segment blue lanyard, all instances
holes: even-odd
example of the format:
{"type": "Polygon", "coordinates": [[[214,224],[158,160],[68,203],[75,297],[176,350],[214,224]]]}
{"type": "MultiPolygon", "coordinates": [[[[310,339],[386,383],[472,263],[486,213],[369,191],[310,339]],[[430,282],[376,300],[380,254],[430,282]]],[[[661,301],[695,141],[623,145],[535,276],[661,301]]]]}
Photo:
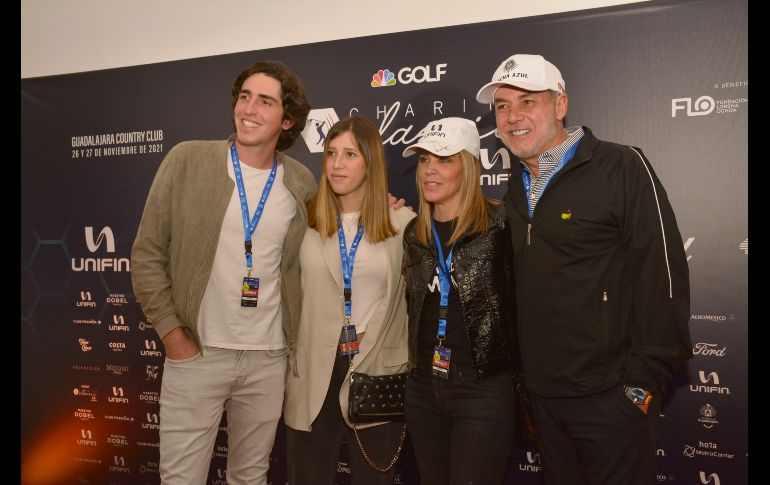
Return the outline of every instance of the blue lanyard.
{"type": "Polygon", "coordinates": [[[437,337],[442,341],[446,335],[448,304],[448,298],[451,285],[451,275],[450,273],[453,248],[450,251],[445,261],[443,252],[434,221],[431,218],[433,236],[439,257],[438,262],[438,272],[440,296],[440,300],[438,326],[438,332],[437,337]]]}
{"type": "Polygon", "coordinates": [[[352,296],[352,276],[354,265],[355,255],[359,244],[363,234],[363,227],[359,221],[358,229],[348,254],[347,250],[345,236],[339,216],[337,218],[338,226],[337,230],[338,232],[339,246],[343,276],[344,292],[344,306],[346,321],[348,323],[351,316],[352,304],[351,300],[352,296]]]}
{"type": "MultiPolygon", "coordinates": [[[[547,186],[554,175],[564,167],[569,160],[573,157],[580,142],[579,140],[567,151],[559,162],[554,171],[544,185],[541,191],[541,197],[547,186]]],[[[532,217],[534,209],[531,205],[530,201],[531,181],[531,174],[523,165],[521,169],[522,180],[526,194],[526,198],[528,207],[528,212],[530,219],[532,217]]]]}
{"type": "Polygon", "coordinates": [[[235,142],[231,147],[231,152],[233,167],[239,194],[245,238],[245,245],[246,264],[250,275],[253,266],[252,255],[251,251],[252,247],[252,236],[260,220],[277,172],[277,158],[275,158],[272,168],[265,185],[258,205],[252,220],[249,223],[249,214],[248,203],[240,163],[235,145],[235,142]]]}

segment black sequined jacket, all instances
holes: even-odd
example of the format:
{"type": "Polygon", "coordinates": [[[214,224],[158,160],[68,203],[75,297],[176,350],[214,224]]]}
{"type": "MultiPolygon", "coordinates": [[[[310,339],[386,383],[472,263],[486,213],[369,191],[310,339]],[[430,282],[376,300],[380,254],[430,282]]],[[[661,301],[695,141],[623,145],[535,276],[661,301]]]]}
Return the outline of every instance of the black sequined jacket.
{"type": "MultiPolygon", "coordinates": [[[[513,257],[509,227],[503,206],[490,206],[490,226],[486,235],[466,235],[454,243],[453,263],[462,309],[463,318],[470,346],[475,376],[481,378],[514,369],[514,363],[519,361],[516,335],[513,272],[512,263],[513,257]]],[[[416,217],[407,225],[404,235],[404,254],[407,278],[407,292],[409,323],[409,370],[415,370],[420,317],[429,282],[435,274],[438,257],[434,245],[426,247],[418,241],[415,232],[416,217]]]]}

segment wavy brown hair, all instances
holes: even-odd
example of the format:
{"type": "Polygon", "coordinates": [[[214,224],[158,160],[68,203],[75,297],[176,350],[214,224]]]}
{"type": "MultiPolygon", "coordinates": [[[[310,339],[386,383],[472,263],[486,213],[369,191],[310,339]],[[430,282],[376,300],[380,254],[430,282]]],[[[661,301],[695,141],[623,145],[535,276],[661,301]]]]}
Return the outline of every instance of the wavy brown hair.
{"type": "Polygon", "coordinates": [[[284,64],[278,61],[260,61],[240,73],[233,82],[232,91],[232,109],[236,105],[243,83],[254,74],[262,73],[280,82],[283,113],[283,120],[289,120],[293,122],[293,126],[287,130],[282,130],[275,149],[282,151],[291,147],[304,128],[311,107],[305,95],[304,89],[298,76],[284,64]]]}

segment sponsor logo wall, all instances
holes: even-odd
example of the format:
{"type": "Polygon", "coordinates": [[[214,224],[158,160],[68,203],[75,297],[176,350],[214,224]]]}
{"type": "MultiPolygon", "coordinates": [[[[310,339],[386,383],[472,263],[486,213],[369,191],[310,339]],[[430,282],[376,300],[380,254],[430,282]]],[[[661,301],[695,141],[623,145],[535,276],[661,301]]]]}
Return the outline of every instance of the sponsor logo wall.
{"type": "MultiPolygon", "coordinates": [[[[164,356],[162,343],[132,292],[130,252],[149,187],[161,160],[175,144],[188,139],[224,139],[232,132],[229,90],[236,74],[259,59],[280,59],[300,74],[313,107],[304,131],[288,153],[319,175],[324,140],[333,123],[353,113],[369,117],[379,127],[388,159],[390,190],[416,207],[415,158],[403,159],[400,154],[428,122],[446,116],[463,116],[476,122],[482,137],[480,183],[489,197],[502,198],[509,180],[518,181],[518,163],[496,137],[492,107],[475,102],[475,95],[501,61],[513,53],[541,53],[561,69],[569,98],[567,125],[588,125],[599,138],[643,148],[662,182],[676,213],[690,267],[692,302],[690,324],[694,356],[676,375],[663,399],[657,481],[685,484],[747,483],[747,407],[748,119],[747,1],[670,1],[370,37],[22,81],[22,218],[21,225],[22,467],[25,483],[158,483],[159,400],[164,356]]],[[[541,484],[543,464],[535,443],[513,449],[504,482],[541,484]]],[[[214,446],[208,484],[226,483],[226,415],[214,446]]],[[[272,456],[269,483],[286,483],[284,432],[281,424],[272,456]]],[[[410,446],[400,460],[395,484],[420,483],[410,446]]],[[[348,449],[341,447],[337,483],[349,483],[348,449]]]]}

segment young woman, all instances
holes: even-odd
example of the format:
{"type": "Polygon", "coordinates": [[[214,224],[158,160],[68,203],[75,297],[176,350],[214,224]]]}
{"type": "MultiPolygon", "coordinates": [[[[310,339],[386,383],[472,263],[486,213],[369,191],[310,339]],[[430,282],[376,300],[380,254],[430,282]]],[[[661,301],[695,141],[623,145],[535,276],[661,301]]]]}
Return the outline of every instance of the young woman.
{"type": "MultiPolygon", "coordinates": [[[[347,442],[352,484],[393,484],[393,469],[381,473],[369,465],[360,450],[348,417],[349,378],[351,370],[372,375],[386,375],[407,371],[407,319],[404,295],[405,282],[401,272],[403,251],[402,230],[415,213],[406,208],[391,210],[388,205],[386,164],[381,140],[377,128],[366,118],[355,116],[337,122],[327,135],[318,195],[308,204],[308,225],[300,250],[302,309],[297,342],[287,379],[283,421],[287,424],[288,478],[291,485],[314,484],[333,484],[337,470],[338,455],[343,436],[347,442]]],[[[400,445],[404,423],[391,422],[372,425],[356,425],[358,436],[370,459],[380,468],[386,468],[400,445]]]]}
{"type": "Polygon", "coordinates": [[[409,367],[411,371],[406,390],[405,403],[406,418],[419,469],[422,484],[494,484],[502,481],[513,440],[514,402],[512,375],[515,356],[515,337],[510,234],[503,206],[484,197],[480,187],[479,134],[474,122],[461,118],[446,118],[428,123],[419,140],[404,151],[404,156],[419,154],[416,173],[419,198],[419,215],[407,225],[404,238],[409,322],[409,367]]]}

